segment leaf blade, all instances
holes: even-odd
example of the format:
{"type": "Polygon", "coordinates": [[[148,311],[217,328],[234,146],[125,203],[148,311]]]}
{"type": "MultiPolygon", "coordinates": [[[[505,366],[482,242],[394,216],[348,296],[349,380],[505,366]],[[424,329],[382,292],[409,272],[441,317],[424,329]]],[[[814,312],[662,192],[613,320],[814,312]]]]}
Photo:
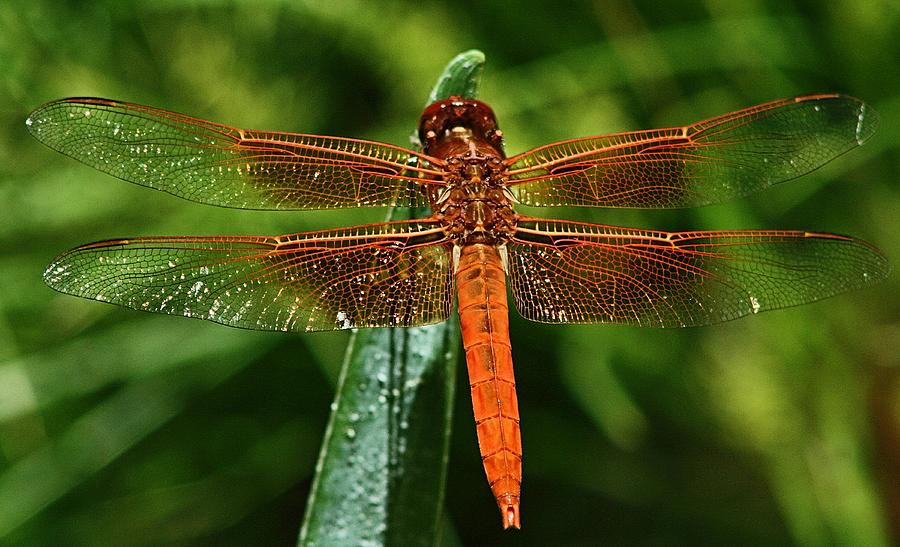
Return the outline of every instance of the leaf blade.
{"type": "MultiPolygon", "coordinates": [[[[355,333],[348,347],[320,456],[298,545],[351,544],[434,545],[439,537],[450,439],[459,330],[457,318],[453,316],[446,322],[426,327],[366,330],[355,333]]],[[[480,51],[470,50],[452,59],[431,91],[429,102],[453,95],[475,97],[485,56],[480,51]]],[[[388,220],[398,220],[423,215],[425,210],[393,209],[388,220]]]]}

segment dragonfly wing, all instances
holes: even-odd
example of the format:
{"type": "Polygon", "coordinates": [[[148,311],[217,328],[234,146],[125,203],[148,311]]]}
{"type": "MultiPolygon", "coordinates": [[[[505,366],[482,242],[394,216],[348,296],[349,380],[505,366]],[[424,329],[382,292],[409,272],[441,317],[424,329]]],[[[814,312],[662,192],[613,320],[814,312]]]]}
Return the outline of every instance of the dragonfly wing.
{"type": "Polygon", "coordinates": [[[439,322],[449,317],[453,294],[452,247],[435,223],[426,221],[405,221],[342,229],[271,237],[154,237],[106,241],[86,245],[64,253],[49,265],[44,275],[45,282],[58,291],[140,310],[206,319],[232,326],[259,330],[314,331],[361,327],[415,326],[439,322]]]}
{"type": "Polygon", "coordinates": [[[872,136],[877,126],[877,114],[864,103],[852,97],[832,94],[806,96],[774,101],[682,127],[577,139],[550,144],[508,159],[511,190],[522,203],[534,206],[572,205],[577,206],[643,208],[671,208],[701,206],[756,192],[807,173],[863,143],[872,136]]]}
{"type": "Polygon", "coordinates": [[[432,158],[393,145],[360,140],[310,135],[243,130],[145,106],[103,99],[71,98],[48,103],[31,114],[26,123],[34,136],[48,146],[101,171],[130,182],[164,191],[189,200],[222,206],[253,209],[316,209],[369,206],[422,206],[428,204],[421,185],[439,183],[426,177],[438,174],[427,166],[432,158]],[[408,161],[415,157],[418,164],[415,171],[409,171],[408,161]]]}
{"type": "Polygon", "coordinates": [[[887,276],[890,267],[885,257],[867,243],[840,235],[794,231],[653,232],[609,226],[551,220],[523,219],[508,246],[510,287],[518,310],[528,320],[553,323],[613,323],[639,326],[680,327],[714,324],[766,310],[783,308],[811,302],[879,281],[887,276]]]}

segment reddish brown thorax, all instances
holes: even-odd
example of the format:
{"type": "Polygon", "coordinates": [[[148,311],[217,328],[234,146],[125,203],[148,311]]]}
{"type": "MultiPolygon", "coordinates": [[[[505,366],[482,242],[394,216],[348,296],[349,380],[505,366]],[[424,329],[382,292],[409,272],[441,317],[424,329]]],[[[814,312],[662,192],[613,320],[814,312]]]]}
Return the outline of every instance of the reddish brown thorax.
{"type": "Polygon", "coordinates": [[[485,104],[477,100],[452,97],[427,106],[420,121],[419,134],[425,153],[445,162],[444,181],[448,185],[440,191],[430,196],[432,208],[437,218],[443,222],[445,232],[462,245],[469,243],[493,243],[505,240],[514,228],[516,216],[512,208],[512,198],[502,186],[506,179],[506,167],[502,144],[502,135],[492,110],[485,104]]]}

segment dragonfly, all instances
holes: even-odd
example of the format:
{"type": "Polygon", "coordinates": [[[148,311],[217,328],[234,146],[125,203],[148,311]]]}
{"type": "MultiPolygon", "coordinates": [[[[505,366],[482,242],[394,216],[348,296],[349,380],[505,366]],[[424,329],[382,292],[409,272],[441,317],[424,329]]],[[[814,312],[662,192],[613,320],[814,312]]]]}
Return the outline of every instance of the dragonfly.
{"type": "Polygon", "coordinates": [[[456,299],[483,468],[506,528],[519,528],[523,453],[509,330],[508,289],[517,312],[531,321],[560,324],[592,323],[674,328],[715,324],[764,311],[808,303],[885,279],[890,268],[882,252],[865,242],[845,235],[797,230],[763,230],[667,232],[533,217],[518,213],[513,205],[666,209],[702,206],[753,193],[805,174],[869,140],[877,125],[877,114],[859,99],[839,94],[815,94],[773,101],[684,126],[564,140],[507,157],[495,115],[487,103],[456,96],[427,105],[419,123],[420,150],[360,139],[239,129],[151,107],[100,98],[67,98],[42,105],[27,118],[28,129],[42,143],[105,173],[195,202],[235,208],[289,210],[374,207],[430,207],[430,217],[276,236],[204,236],[144,237],[93,242],[62,253],[47,267],[43,280],[57,291],[144,311],[205,319],[235,327],[276,331],[325,331],[360,328],[421,326],[448,320],[456,299]]]}

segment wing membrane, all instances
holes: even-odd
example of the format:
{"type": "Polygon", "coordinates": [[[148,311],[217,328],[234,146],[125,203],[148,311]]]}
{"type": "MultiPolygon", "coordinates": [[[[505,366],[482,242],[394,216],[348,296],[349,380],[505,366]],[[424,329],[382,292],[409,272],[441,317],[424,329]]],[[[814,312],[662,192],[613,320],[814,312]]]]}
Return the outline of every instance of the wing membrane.
{"type": "Polygon", "coordinates": [[[422,177],[438,174],[427,166],[432,158],[392,145],[360,140],[310,135],[242,130],[150,107],[103,99],[73,98],[48,103],[32,113],[27,122],[30,132],[44,144],[101,171],[133,183],[161,190],[192,201],[230,207],[254,209],[317,209],[368,206],[422,206],[428,204],[420,185],[439,183],[422,177]],[[409,158],[417,158],[419,166],[414,173],[407,170],[409,158]]]}
{"type": "Polygon", "coordinates": [[[528,320],[553,323],[614,323],[640,326],[675,327],[706,325],[726,321],[757,312],[804,304],[876,282],[886,277],[890,268],[885,257],[867,243],[840,235],[796,231],[656,232],[573,222],[523,219],[514,238],[508,244],[510,285],[517,309],[528,320]]]}
{"type": "Polygon", "coordinates": [[[861,144],[873,134],[877,125],[877,114],[857,98],[839,95],[812,95],[774,101],[682,127],[569,140],[540,147],[509,159],[511,189],[522,203],[534,206],[552,206],[561,205],[642,208],[671,208],[701,206],[756,192],[807,173],[861,144]]]}
{"type": "Polygon", "coordinates": [[[48,266],[43,278],[51,287],[65,293],[110,302],[139,310],[206,319],[232,326],[259,330],[316,331],[356,327],[415,326],[443,321],[449,316],[452,299],[452,248],[435,223],[424,221],[406,221],[343,229],[272,237],[157,237],[108,241],[85,245],[63,254],[48,266]]]}

